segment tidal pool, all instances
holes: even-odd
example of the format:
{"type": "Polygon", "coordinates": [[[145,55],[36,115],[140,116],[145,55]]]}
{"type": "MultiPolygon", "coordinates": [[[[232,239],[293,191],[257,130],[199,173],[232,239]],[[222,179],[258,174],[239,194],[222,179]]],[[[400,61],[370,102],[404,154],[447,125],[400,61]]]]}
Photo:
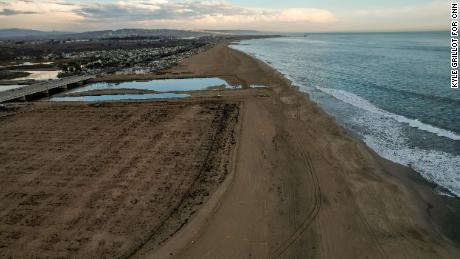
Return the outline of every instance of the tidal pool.
{"type": "Polygon", "coordinates": [[[189,97],[192,95],[187,94],[165,93],[160,93],[156,94],[133,94],[111,95],[88,96],[68,97],[54,97],[49,100],[58,102],[65,101],[81,101],[85,102],[100,101],[104,101],[127,100],[136,100],[155,99],[159,99],[182,98],[189,97]]]}
{"type": "Polygon", "coordinates": [[[161,92],[183,91],[187,91],[206,90],[212,87],[222,86],[226,88],[237,88],[230,85],[225,81],[221,79],[213,77],[215,78],[197,78],[175,79],[161,79],[145,81],[136,81],[113,83],[108,83],[106,82],[89,84],[85,86],[71,90],[67,93],[75,93],[88,91],[93,90],[116,89],[127,89],[150,90],[161,92]]]}

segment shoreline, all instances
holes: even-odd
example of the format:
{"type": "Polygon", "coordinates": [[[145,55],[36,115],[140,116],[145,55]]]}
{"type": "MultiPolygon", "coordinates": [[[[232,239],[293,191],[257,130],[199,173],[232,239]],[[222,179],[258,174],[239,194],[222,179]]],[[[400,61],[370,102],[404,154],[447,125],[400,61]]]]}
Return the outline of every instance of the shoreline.
{"type": "Polygon", "coordinates": [[[289,86],[300,94],[305,96],[306,100],[317,106],[323,115],[333,119],[337,126],[341,128],[343,134],[365,148],[382,166],[387,174],[397,178],[418,193],[422,197],[430,201],[427,205],[426,209],[429,215],[431,210],[436,209],[433,204],[435,204],[444,210],[448,210],[449,212],[443,211],[437,212],[437,223],[442,228],[442,232],[460,246],[460,228],[452,228],[452,223],[457,223],[456,221],[460,216],[460,197],[459,197],[446,188],[425,178],[421,173],[410,167],[388,159],[381,156],[374,150],[366,144],[364,140],[335,120],[335,118],[322,109],[321,105],[311,100],[309,93],[302,91],[284,74],[275,68],[269,63],[256,57],[255,55],[249,54],[234,48],[231,45],[235,43],[231,43],[226,46],[264,64],[272,69],[283,78],[289,86]],[[435,190],[440,187],[442,190],[435,190]],[[439,202],[444,203],[439,206],[439,202]],[[440,193],[440,191],[444,192],[447,194],[440,193]]]}
{"type": "Polygon", "coordinates": [[[233,42],[226,46],[260,62],[269,67],[286,80],[287,84],[302,95],[304,95],[307,101],[312,103],[317,106],[324,115],[334,120],[337,125],[342,129],[342,133],[356,142],[370,152],[383,168],[385,173],[397,178],[415,190],[420,195],[433,202],[427,204],[427,209],[428,212],[434,209],[433,203],[439,205],[439,201],[445,203],[439,207],[450,210],[453,215],[445,215],[451,213],[439,212],[443,215],[438,215],[437,223],[442,227],[444,233],[460,246],[460,228],[457,223],[457,229],[452,229],[452,223],[456,223],[456,221],[460,216],[460,197],[456,195],[446,188],[425,178],[421,173],[410,167],[380,156],[376,151],[366,144],[364,140],[355,133],[339,123],[336,119],[321,108],[321,105],[315,102],[310,99],[310,94],[300,90],[299,86],[295,85],[292,80],[280,71],[274,68],[272,64],[258,58],[254,55],[246,53],[232,47],[233,42]]]}
{"type": "MultiPolygon", "coordinates": [[[[394,163],[381,157],[372,150],[361,140],[354,137],[347,133],[345,128],[337,123],[334,118],[321,109],[319,105],[310,100],[307,93],[299,91],[295,85],[280,72],[276,70],[268,64],[252,56],[238,50],[233,49],[226,44],[214,48],[215,54],[209,54],[213,49],[196,56],[203,56],[203,58],[192,57],[168,72],[173,74],[182,72],[186,72],[187,75],[200,76],[228,76],[229,70],[239,80],[246,83],[257,84],[267,84],[273,91],[273,96],[268,98],[273,99],[274,105],[279,107],[280,116],[293,116],[297,120],[309,120],[309,114],[305,114],[302,108],[310,110],[316,118],[313,121],[317,120],[324,121],[327,126],[323,126],[327,133],[327,138],[331,137],[348,148],[356,149],[359,152],[352,151],[353,155],[349,158],[359,159],[351,163],[351,169],[361,171],[359,175],[353,176],[353,181],[363,182],[370,181],[369,184],[375,187],[359,184],[357,191],[361,189],[367,192],[374,192],[381,197],[375,196],[370,200],[364,197],[354,197],[359,209],[368,212],[363,212],[365,216],[369,228],[379,227],[372,225],[370,222],[374,221],[382,223],[388,220],[387,226],[393,231],[385,230],[392,232],[401,232],[412,224],[417,229],[424,225],[422,234],[416,234],[419,230],[412,230],[405,234],[396,234],[403,237],[399,242],[389,241],[376,241],[384,243],[388,242],[393,244],[388,246],[384,245],[379,248],[384,250],[383,254],[390,254],[397,257],[401,257],[400,251],[392,249],[398,247],[401,249],[400,245],[412,246],[418,242],[424,243],[429,242],[431,247],[439,242],[446,243],[441,246],[446,246],[448,254],[457,254],[460,237],[455,221],[460,213],[452,209],[452,205],[458,202],[457,197],[451,203],[447,197],[441,195],[435,192],[431,183],[425,179],[418,173],[408,167],[394,163]],[[238,59],[233,70],[226,68],[212,68],[214,55],[231,56],[232,59],[238,59]],[[371,207],[378,207],[383,206],[373,201],[376,199],[382,199],[386,202],[395,203],[395,206],[383,204],[386,209],[380,212],[385,215],[395,213],[399,216],[381,216],[376,217],[373,213],[367,214],[371,211],[376,210],[371,207]],[[240,65],[246,58],[249,63],[257,64],[257,70],[262,70],[261,74],[268,77],[268,74],[272,74],[269,79],[263,79],[258,72],[253,75],[248,75],[252,72],[247,70],[255,69],[253,64],[251,67],[240,65]],[[389,227],[399,221],[404,222],[409,225],[402,228],[397,228],[389,227]],[[283,109],[289,109],[294,106],[298,106],[297,114],[291,114],[283,109]],[[448,244],[455,241],[446,242],[444,235],[457,242],[456,245],[448,244]],[[354,167],[354,163],[363,163],[361,170],[354,167]],[[405,204],[402,215],[401,204],[405,204]],[[380,191],[372,190],[374,187],[380,191]],[[405,242],[409,240],[413,240],[408,243],[405,242]],[[366,203],[370,208],[366,208],[366,203]]],[[[179,254],[177,258],[187,257],[198,258],[198,253],[193,253],[196,251],[203,251],[204,248],[211,249],[204,241],[198,246],[194,240],[194,245],[186,248],[178,248],[179,251],[172,253],[175,255],[179,254]]],[[[327,141],[326,146],[315,150],[333,159],[344,160],[340,156],[349,157],[347,153],[340,152],[334,155],[341,154],[336,157],[330,153],[324,153],[321,149],[331,149],[332,142],[327,141]]],[[[307,227],[301,235],[306,235],[306,237],[297,237],[296,242],[302,239],[317,242],[317,235],[312,233],[304,234],[309,231],[307,227]]],[[[404,248],[406,254],[410,254],[430,258],[431,256],[420,254],[416,247],[408,248],[404,248]]],[[[208,237],[216,238],[219,232],[211,234],[205,232],[207,227],[203,230],[205,233],[197,239],[207,240],[208,237]]],[[[300,252],[306,248],[298,245],[296,249],[291,249],[291,255],[299,255],[299,253],[305,255],[305,251],[300,252]]],[[[290,127],[292,118],[286,118],[281,120],[287,120],[286,126],[281,126],[283,131],[290,130],[284,127],[290,127]]],[[[221,228],[218,214],[212,221],[217,222],[216,230],[221,228]]],[[[362,249],[373,255],[372,248],[364,245],[362,249]]],[[[321,178],[326,176],[317,175],[320,187],[323,183],[321,178]]],[[[323,163],[311,157],[313,164],[323,163]]],[[[343,216],[342,221],[348,222],[351,218],[343,216]]],[[[315,218],[321,218],[321,208],[318,214],[315,218]]],[[[305,130],[317,131],[306,126],[305,130]]],[[[337,146],[334,148],[340,150],[344,147],[337,146]]],[[[315,225],[315,221],[319,219],[314,219],[311,224],[315,225]]],[[[238,173],[239,169],[237,168],[236,178],[238,178],[238,173]]],[[[221,204],[226,204],[225,199],[221,204]]],[[[342,214],[347,209],[343,208],[342,214]]],[[[222,243],[222,246],[227,246],[227,244],[222,243]]],[[[332,194],[325,192],[327,196],[332,194]]],[[[341,187],[335,186],[332,188],[339,188],[341,187]]],[[[378,240],[381,238],[373,236],[378,240]]],[[[328,161],[334,164],[333,160],[328,161]]],[[[346,259],[347,255],[342,254],[346,259]]],[[[331,175],[328,179],[332,180],[331,175]]],[[[390,237],[394,235],[389,233],[390,237]]],[[[356,183],[351,184],[353,187],[356,183]]],[[[292,126],[296,128],[298,125],[292,126]]],[[[297,133],[289,131],[293,134],[297,133]]],[[[305,147],[300,146],[301,149],[305,147]]],[[[356,233],[353,235],[360,235],[356,233]]]]}
{"type": "MultiPolygon", "coordinates": [[[[456,96],[449,97],[444,93],[434,94],[439,85],[436,78],[440,78],[440,67],[433,68],[434,77],[428,76],[419,76],[410,80],[399,90],[398,86],[388,81],[391,74],[398,78],[398,82],[403,82],[402,75],[390,67],[397,67],[397,59],[392,60],[394,66],[382,67],[370,66],[369,70],[363,71],[366,76],[369,71],[369,80],[361,78],[359,70],[347,65],[347,60],[342,58],[343,51],[338,51],[334,56],[322,52],[320,45],[312,45],[313,50],[308,48],[309,41],[299,40],[298,44],[292,44],[298,47],[302,46],[306,50],[299,52],[300,59],[285,46],[292,41],[245,41],[251,46],[231,46],[249,54],[279,69],[295,84],[299,85],[301,90],[309,93],[312,99],[322,106],[326,112],[336,117],[337,122],[355,132],[374,150],[381,156],[392,161],[411,167],[429,181],[438,184],[440,193],[460,197],[460,184],[458,176],[459,158],[459,143],[460,136],[456,131],[455,120],[449,117],[452,113],[437,114],[438,109],[456,110],[455,102],[456,96]],[[430,81],[429,93],[425,93],[413,85],[421,77],[427,82],[430,81]],[[320,69],[314,61],[323,57],[329,57],[321,61],[328,65],[320,69]],[[276,54],[269,51],[280,47],[280,53],[276,54]],[[286,56],[296,60],[291,65],[286,56]],[[378,72],[385,71],[387,67],[393,72],[378,72]],[[335,74],[334,68],[341,72],[335,74]],[[309,56],[313,57],[313,61],[309,61],[309,56]],[[305,74],[305,69],[312,71],[305,74]],[[337,67],[335,62],[341,63],[337,67]],[[431,107],[425,111],[424,107],[431,107]],[[370,87],[365,87],[368,82],[370,87]],[[403,99],[407,94],[407,100],[403,99]]],[[[351,48],[349,51],[358,57],[362,57],[359,50],[351,48]]],[[[332,36],[324,39],[333,39],[332,36]]]]}
{"type": "Polygon", "coordinates": [[[236,43],[231,43],[227,46],[231,49],[242,53],[260,62],[269,67],[278,73],[281,77],[285,78],[286,82],[294,89],[300,93],[305,95],[309,102],[312,102],[317,105],[326,116],[333,118],[336,122],[336,124],[342,128],[344,134],[364,145],[373,152],[376,158],[384,160],[390,163],[393,163],[405,168],[409,171],[417,175],[414,179],[421,178],[425,184],[431,186],[434,192],[439,195],[446,198],[450,199],[454,199],[460,202],[460,197],[446,188],[442,186],[437,183],[425,178],[423,174],[412,168],[408,166],[389,159],[383,157],[376,152],[372,147],[368,146],[363,139],[350,129],[348,129],[337,121],[334,116],[329,114],[321,108],[321,105],[310,99],[310,95],[308,92],[302,91],[300,89],[287,75],[278,70],[269,62],[260,59],[253,55],[234,48],[230,46],[236,43]],[[439,193],[434,190],[439,187],[439,193]]]}
{"type": "MultiPolygon", "coordinates": [[[[406,168],[407,170],[412,171],[424,181],[427,185],[432,186],[433,190],[439,187],[443,193],[437,193],[438,195],[459,200],[460,202],[460,197],[446,188],[442,186],[437,183],[423,177],[422,173],[418,172],[417,170],[410,167],[380,156],[378,153],[365,143],[365,141],[360,137],[356,133],[342,125],[336,121],[337,125],[343,129],[343,132],[351,138],[363,144],[374,153],[377,158],[382,159],[391,163],[397,164],[401,166],[406,168]]],[[[300,88],[286,75],[279,71],[270,63],[265,61],[258,58],[254,55],[235,49],[231,45],[235,43],[231,43],[227,46],[231,49],[242,53],[248,56],[261,62],[265,65],[276,71],[281,76],[285,78],[287,83],[294,89],[300,93],[305,95],[308,101],[315,103],[321,110],[325,115],[330,117],[335,120],[334,116],[329,114],[321,108],[321,105],[311,100],[310,99],[310,94],[306,92],[300,90],[300,88]]]]}
{"type": "Polygon", "coordinates": [[[427,204],[427,211],[434,210],[433,203],[437,204],[440,200],[445,204],[441,206],[444,210],[449,207],[455,207],[455,209],[450,212],[456,212],[452,215],[446,215],[441,212],[442,215],[438,215],[438,222],[442,227],[445,234],[460,246],[460,229],[457,224],[457,229],[452,229],[452,223],[456,223],[456,221],[460,216],[460,198],[449,190],[442,186],[425,178],[421,173],[410,167],[385,158],[379,155],[378,153],[365,143],[365,141],[353,132],[342,125],[331,115],[324,111],[319,104],[310,99],[310,94],[300,90],[298,86],[293,83],[291,79],[268,63],[252,55],[231,47],[232,43],[227,46],[227,47],[244,54],[268,66],[285,79],[290,86],[301,94],[304,94],[307,101],[315,104],[325,116],[327,116],[334,120],[337,125],[342,129],[342,133],[357,142],[370,152],[379,162],[385,170],[384,172],[394,177],[398,178],[406,184],[411,185],[419,185],[417,186],[411,186],[425,198],[433,202],[427,204]],[[447,193],[448,194],[439,193],[441,191],[447,193]],[[435,189],[441,187],[440,191],[435,189]],[[448,217],[448,219],[442,218],[443,217],[448,217]]]}

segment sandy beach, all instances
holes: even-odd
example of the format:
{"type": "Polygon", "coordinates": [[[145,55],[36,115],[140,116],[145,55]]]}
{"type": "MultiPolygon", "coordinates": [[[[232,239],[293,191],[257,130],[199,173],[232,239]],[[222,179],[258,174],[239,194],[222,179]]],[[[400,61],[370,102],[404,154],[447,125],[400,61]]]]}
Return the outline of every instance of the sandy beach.
{"type": "Polygon", "coordinates": [[[193,57],[170,72],[201,76],[205,75],[232,78],[244,85],[257,84],[270,86],[273,91],[270,97],[248,97],[243,100],[241,133],[232,182],[216,207],[206,218],[200,229],[186,228],[158,250],[144,253],[149,258],[161,258],[169,255],[175,258],[454,258],[459,256],[458,244],[454,243],[443,234],[443,230],[457,228],[453,221],[456,217],[437,194],[422,180],[414,180],[416,173],[405,167],[397,165],[378,157],[361,143],[346,135],[342,129],[303,94],[294,89],[284,77],[265,64],[224,45],[220,45],[210,51],[193,57]]]}
{"type": "Polygon", "coordinates": [[[243,53],[232,49],[225,43],[190,58],[159,75],[114,76],[105,80],[193,77],[220,77],[229,83],[242,85],[243,89],[190,92],[191,98],[172,100],[127,102],[110,102],[101,104],[40,102],[21,105],[0,113],[0,183],[0,256],[5,257],[153,258],[460,258],[459,244],[455,242],[458,212],[426,182],[410,169],[380,158],[359,141],[351,137],[303,93],[299,92],[279,73],[266,64],[243,53]],[[250,85],[263,85],[268,88],[251,88],[250,85]]]}

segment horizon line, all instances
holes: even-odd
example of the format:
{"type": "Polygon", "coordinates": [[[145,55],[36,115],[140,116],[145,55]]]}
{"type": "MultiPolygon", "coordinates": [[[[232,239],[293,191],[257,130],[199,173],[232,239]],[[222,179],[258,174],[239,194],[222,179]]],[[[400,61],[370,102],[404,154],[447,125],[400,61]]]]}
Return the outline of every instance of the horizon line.
{"type": "Polygon", "coordinates": [[[46,30],[27,28],[10,27],[8,28],[0,28],[0,30],[31,30],[50,33],[51,32],[74,33],[80,33],[102,31],[106,31],[129,30],[171,30],[194,31],[252,31],[262,33],[307,33],[311,34],[320,33],[393,33],[416,32],[449,32],[449,29],[415,29],[393,30],[377,30],[373,31],[369,30],[354,30],[332,31],[273,31],[253,29],[192,29],[170,28],[134,28],[136,27],[129,28],[129,27],[109,29],[100,29],[84,31],[77,31],[55,30],[46,30]]]}

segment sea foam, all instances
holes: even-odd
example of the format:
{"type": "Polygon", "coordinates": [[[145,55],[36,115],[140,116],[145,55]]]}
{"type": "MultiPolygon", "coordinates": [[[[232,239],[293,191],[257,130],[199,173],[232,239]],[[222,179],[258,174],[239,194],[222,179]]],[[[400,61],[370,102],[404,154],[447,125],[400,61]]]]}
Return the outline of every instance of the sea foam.
{"type": "Polygon", "coordinates": [[[459,140],[460,136],[452,132],[392,113],[379,108],[363,98],[352,93],[342,90],[326,88],[316,86],[319,90],[328,94],[341,101],[354,106],[365,111],[352,116],[353,124],[369,128],[361,134],[366,144],[381,156],[389,160],[411,167],[427,179],[442,186],[460,198],[460,176],[458,170],[460,167],[460,156],[437,150],[431,150],[410,146],[404,133],[404,127],[409,126],[444,137],[454,140],[459,140]]]}
{"type": "Polygon", "coordinates": [[[357,107],[374,113],[380,115],[390,117],[401,123],[405,123],[412,127],[432,133],[442,137],[446,137],[455,140],[460,140],[460,136],[448,130],[442,129],[419,121],[419,120],[407,118],[407,117],[389,112],[379,108],[374,105],[365,99],[355,94],[348,92],[344,90],[327,88],[316,86],[316,88],[334,97],[339,100],[347,103],[357,107]]]}

